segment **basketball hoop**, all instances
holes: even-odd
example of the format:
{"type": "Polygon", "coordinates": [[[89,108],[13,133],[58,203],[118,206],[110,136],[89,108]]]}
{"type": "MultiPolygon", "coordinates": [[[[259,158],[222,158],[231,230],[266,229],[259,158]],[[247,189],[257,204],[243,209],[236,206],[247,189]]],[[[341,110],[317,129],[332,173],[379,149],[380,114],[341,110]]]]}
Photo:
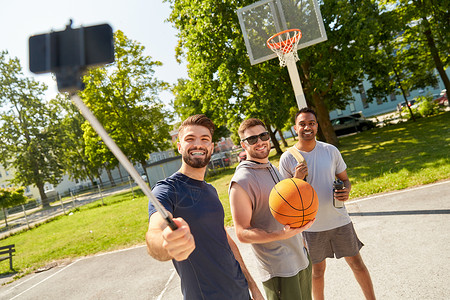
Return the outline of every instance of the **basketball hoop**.
{"type": "Polygon", "coordinates": [[[286,60],[293,56],[294,62],[299,60],[297,53],[297,46],[302,36],[301,30],[297,29],[289,29],[278,33],[270,37],[267,41],[267,45],[272,51],[276,53],[279,58],[280,62],[280,66],[282,67],[286,66],[286,60]]]}

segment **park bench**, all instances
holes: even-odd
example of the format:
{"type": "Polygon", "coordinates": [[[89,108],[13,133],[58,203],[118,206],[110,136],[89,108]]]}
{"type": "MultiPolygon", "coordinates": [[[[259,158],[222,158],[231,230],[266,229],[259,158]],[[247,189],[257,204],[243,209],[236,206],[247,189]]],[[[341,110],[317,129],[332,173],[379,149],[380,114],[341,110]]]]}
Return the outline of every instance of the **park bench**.
{"type": "Polygon", "coordinates": [[[14,271],[12,262],[13,252],[15,252],[15,244],[13,244],[9,245],[0,247],[0,261],[2,261],[8,259],[10,260],[10,269],[14,271]]]}

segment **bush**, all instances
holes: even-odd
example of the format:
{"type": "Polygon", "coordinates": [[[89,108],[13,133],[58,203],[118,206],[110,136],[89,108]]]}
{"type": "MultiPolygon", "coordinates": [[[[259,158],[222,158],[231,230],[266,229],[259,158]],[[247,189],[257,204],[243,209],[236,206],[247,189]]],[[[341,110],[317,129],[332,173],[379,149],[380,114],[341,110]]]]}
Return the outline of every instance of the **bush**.
{"type": "Polygon", "coordinates": [[[424,117],[427,116],[435,115],[435,114],[439,113],[439,109],[438,105],[430,100],[426,99],[428,100],[423,101],[418,109],[420,114],[424,117]]]}
{"type": "MultiPolygon", "coordinates": [[[[410,111],[408,107],[404,107],[401,112],[405,114],[406,119],[410,120],[412,117],[410,111]]],[[[420,116],[418,112],[416,107],[411,106],[411,111],[415,118],[421,117],[420,116]]]]}
{"type": "MultiPolygon", "coordinates": [[[[433,101],[431,96],[421,96],[417,98],[416,97],[416,102],[415,104],[411,106],[411,110],[414,115],[414,117],[426,117],[438,114],[439,112],[439,106],[434,102],[433,101]]],[[[411,120],[411,116],[408,108],[406,107],[404,108],[403,108],[402,112],[406,113],[407,118],[411,120]]]]}

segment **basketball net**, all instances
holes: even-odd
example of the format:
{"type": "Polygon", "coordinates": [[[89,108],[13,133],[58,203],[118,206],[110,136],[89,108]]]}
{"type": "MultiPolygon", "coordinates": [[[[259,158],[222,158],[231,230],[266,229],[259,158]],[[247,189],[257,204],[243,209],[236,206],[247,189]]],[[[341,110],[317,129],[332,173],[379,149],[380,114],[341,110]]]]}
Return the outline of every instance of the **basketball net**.
{"type": "Polygon", "coordinates": [[[280,61],[280,66],[285,68],[287,60],[293,59],[295,62],[299,60],[297,52],[297,47],[302,35],[301,31],[298,29],[290,29],[278,33],[270,37],[267,41],[267,45],[272,51],[276,53],[280,61]]]}

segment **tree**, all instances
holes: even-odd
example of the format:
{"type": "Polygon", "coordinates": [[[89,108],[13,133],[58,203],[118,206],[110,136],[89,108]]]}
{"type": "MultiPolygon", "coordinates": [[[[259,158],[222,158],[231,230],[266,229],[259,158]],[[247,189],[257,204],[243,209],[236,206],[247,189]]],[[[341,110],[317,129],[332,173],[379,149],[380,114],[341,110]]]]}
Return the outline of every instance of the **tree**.
{"type": "MultiPolygon", "coordinates": [[[[250,64],[236,13],[237,9],[253,3],[249,0],[234,1],[230,0],[216,0],[205,2],[200,5],[194,0],[170,1],[173,9],[169,19],[179,31],[179,44],[177,48],[178,59],[185,58],[188,63],[190,81],[186,85],[191,98],[201,103],[202,111],[212,112],[212,119],[219,125],[226,125],[235,132],[240,121],[246,117],[257,117],[265,122],[269,130],[277,152],[282,153],[274,135],[274,130],[283,128],[288,120],[290,108],[297,106],[287,70],[279,67],[277,60],[272,60],[252,66],[250,64]]],[[[344,108],[351,98],[353,88],[364,78],[359,57],[370,52],[367,42],[370,32],[377,31],[371,21],[378,16],[377,6],[369,1],[356,1],[330,0],[322,3],[321,10],[329,40],[300,50],[298,66],[303,87],[308,104],[316,110],[324,137],[330,143],[337,144],[337,139],[329,119],[329,109],[344,108]]],[[[298,5],[299,1],[293,0],[291,5],[298,5]]]]}
{"type": "MultiPolygon", "coordinates": [[[[198,114],[202,113],[211,118],[214,112],[210,111],[205,111],[200,99],[195,99],[190,93],[190,89],[188,88],[189,80],[185,79],[178,79],[177,84],[172,87],[172,93],[174,94],[175,98],[173,105],[175,111],[179,116],[183,120],[192,115],[198,114]]],[[[217,142],[223,137],[229,137],[231,133],[226,126],[216,126],[213,137],[212,138],[213,142],[217,142]]]]}
{"type": "Polygon", "coordinates": [[[6,210],[8,208],[20,205],[26,203],[28,199],[24,194],[24,187],[14,189],[12,188],[0,188],[0,205],[4,213],[5,223],[6,227],[8,227],[7,217],[6,210]]]}
{"type": "Polygon", "coordinates": [[[86,145],[83,136],[84,133],[82,129],[85,119],[68,98],[68,95],[64,94],[58,94],[55,99],[50,100],[50,107],[51,107],[58,111],[57,124],[60,128],[59,130],[61,147],[63,152],[60,158],[64,170],[72,180],[83,180],[88,178],[94,186],[94,178],[100,178],[102,168],[101,165],[94,165],[86,155],[86,145]]]}
{"type": "Polygon", "coordinates": [[[383,99],[386,95],[395,94],[401,92],[406,103],[407,101],[407,92],[414,89],[424,88],[431,85],[435,85],[437,82],[432,61],[424,58],[418,49],[412,49],[409,44],[405,41],[405,30],[409,25],[399,21],[398,13],[392,10],[382,12],[378,18],[378,22],[379,31],[372,34],[369,43],[374,50],[373,55],[363,57],[365,73],[372,84],[371,88],[367,92],[368,97],[372,99],[376,98],[383,99]]]}
{"type": "MultiPolygon", "coordinates": [[[[170,145],[169,126],[167,122],[171,118],[170,113],[165,110],[158,98],[158,93],[168,85],[154,77],[154,67],[160,66],[161,62],[152,60],[150,56],[143,56],[144,47],[140,44],[127,38],[120,30],[114,34],[115,52],[115,62],[108,66],[92,69],[84,78],[85,88],[80,95],[124,153],[133,162],[141,163],[146,174],[146,161],[151,153],[167,149],[170,145]]],[[[95,165],[103,164],[108,171],[117,166],[118,161],[106,147],[88,123],[84,123],[83,128],[86,145],[85,151],[91,162],[95,165]]]]}
{"type": "Polygon", "coordinates": [[[54,113],[42,99],[44,92],[47,88],[44,84],[23,76],[19,59],[7,59],[7,52],[3,50],[0,54],[0,101],[2,108],[0,115],[0,136],[2,147],[1,163],[7,168],[15,170],[15,176],[11,183],[24,186],[33,185],[38,187],[43,207],[50,206],[44,191],[44,184],[48,182],[55,185],[59,183],[62,177],[63,171],[58,159],[61,148],[56,138],[57,134],[51,120],[55,117],[54,113]]]}
{"type": "MultiPolygon", "coordinates": [[[[432,71],[436,69],[443,82],[446,89],[450,90],[450,82],[445,70],[448,66],[450,62],[450,38],[448,33],[450,29],[450,14],[449,10],[450,4],[450,0],[401,0],[397,1],[389,0],[380,1],[385,10],[392,11],[398,24],[403,24],[404,28],[401,39],[402,43],[399,47],[409,56],[409,60],[413,61],[419,65],[425,65],[427,69],[432,71]]],[[[420,73],[414,73],[415,76],[420,73]]]]}

